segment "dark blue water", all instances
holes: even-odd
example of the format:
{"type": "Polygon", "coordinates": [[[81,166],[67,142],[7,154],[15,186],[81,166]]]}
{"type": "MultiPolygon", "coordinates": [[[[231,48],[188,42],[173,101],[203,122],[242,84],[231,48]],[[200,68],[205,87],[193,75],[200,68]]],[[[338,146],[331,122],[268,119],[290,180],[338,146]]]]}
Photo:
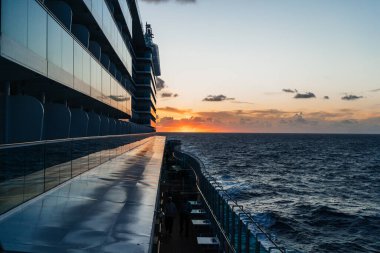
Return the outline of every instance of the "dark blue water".
{"type": "Polygon", "coordinates": [[[206,166],[223,184],[254,216],[268,231],[275,234],[279,243],[287,247],[305,252],[380,252],[380,135],[320,135],[288,134],[168,134],[169,138],[182,140],[183,149],[196,155],[204,162],[206,166]]]}

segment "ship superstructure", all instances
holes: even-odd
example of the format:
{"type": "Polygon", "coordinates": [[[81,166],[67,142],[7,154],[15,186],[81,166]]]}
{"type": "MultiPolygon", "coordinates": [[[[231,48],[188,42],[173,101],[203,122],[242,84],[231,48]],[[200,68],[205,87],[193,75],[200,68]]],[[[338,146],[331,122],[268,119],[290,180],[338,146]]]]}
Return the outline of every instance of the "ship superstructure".
{"type": "Polygon", "coordinates": [[[144,32],[136,0],[1,0],[0,74],[1,106],[1,144],[16,143],[68,138],[154,132],[156,124],[156,77],[160,75],[160,66],[157,45],[153,43],[151,26],[148,24],[144,32]]]}

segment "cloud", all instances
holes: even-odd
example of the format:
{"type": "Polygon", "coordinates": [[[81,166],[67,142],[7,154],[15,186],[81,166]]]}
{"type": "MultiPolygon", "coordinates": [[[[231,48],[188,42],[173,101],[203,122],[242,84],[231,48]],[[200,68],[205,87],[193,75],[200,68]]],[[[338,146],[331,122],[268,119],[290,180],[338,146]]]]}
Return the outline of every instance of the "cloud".
{"type": "MultiPolygon", "coordinates": [[[[152,3],[162,3],[169,2],[169,0],[142,0],[143,2],[152,3]]],[[[175,0],[175,2],[180,3],[196,3],[196,0],[175,0]]]]}
{"type": "Polygon", "coordinates": [[[290,93],[297,93],[297,90],[296,89],[292,90],[293,89],[282,89],[283,92],[290,93]]]}
{"type": "Polygon", "coordinates": [[[317,133],[380,133],[380,116],[373,114],[359,114],[357,113],[351,114],[351,111],[345,109],[327,112],[322,111],[316,112],[300,112],[284,111],[276,109],[258,110],[209,111],[196,112],[186,109],[181,109],[166,107],[163,111],[178,113],[186,112],[186,117],[179,118],[167,117],[162,118],[158,123],[158,131],[166,132],[169,131],[195,132],[205,132],[209,131],[224,132],[260,132],[317,133]]]}
{"type": "Polygon", "coordinates": [[[165,82],[164,80],[158,77],[157,78],[156,83],[156,87],[157,91],[159,91],[165,88],[166,87],[165,82]]]}
{"type": "Polygon", "coordinates": [[[162,99],[163,98],[178,97],[178,94],[176,93],[168,92],[165,92],[161,93],[161,95],[162,99]]]}
{"type": "Polygon", "coordinates": [[[330,99],[329,96],[324,96],[323,98],[327,100],[330,99]]]}
{"type": "Polygon", "coordinates": [[[172,97],[173,93],[169,92],[165,92],[161,94],[161,97],[165,98],[172,97]]]}
{"type": "Polygon", "coordinates": [[[192,112],[192,110],[188,109],[182,109],[171,107],[165,107],[161,108],[158,108],[159,111],[164,112],[176,113],[180,114],[184,114],[192,112]]]}
{"type": "Polygon", "coordinates": [[[363,96],[351,95],[346,95],[341,98],[343,100],[350,101],[359,99],[363,98],[363,96]]]}
{"type": "Polygon", "coordinates": [[[343,120],[338,123],[345,124],[356,124],[359,122],[357,120],[351,119],[345,119],[347,120],[343,120]]]}
{"type": "Polygon", "coordinates": [[[207,96],[207,97],[203,99],[203,101],[212,102],[219,102],[227,100],[235,100],[235,98],[228,98],[227,96],[223,95],[211,95],[207,96]]]}
{"type": "Polygon", "coordinates": [[[232,103],[241,104],[255,104],[251,102],[240,101],[232,101],[232,103]]]}
{"type": "Polygon", "coordinates": [[[379,89],[375,89],[369,91],[371,92],[379,92],[380,91],[380,87],[379,89]]]}
{"type": "Polygon", "coordinates": [[[300,113],[296,113],[293,117],[294,121],[300,123],[305,124],[303,123],[307,123],[308,122],[304,119],[303,114],[301,111],[300,113]]]}
{"type": "Polygon", "coordinates": [[[298,93],[293,97],[296,99],[303,99],[314,98],[316,97],[314,93],[310,92],[306,92],[308,93],[298,93]]]}

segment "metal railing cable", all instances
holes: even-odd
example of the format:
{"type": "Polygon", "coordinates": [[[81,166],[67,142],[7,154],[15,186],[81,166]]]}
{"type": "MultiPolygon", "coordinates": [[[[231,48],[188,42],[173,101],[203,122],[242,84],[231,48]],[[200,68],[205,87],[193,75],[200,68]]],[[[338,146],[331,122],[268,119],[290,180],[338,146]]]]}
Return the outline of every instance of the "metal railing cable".
{"type": "MultiPolygon", "coordinates": [[[[205,196],[207,191],[205,183],[209,183],[224,201],[232,211],[235,214],[239,217],[240,221],[244,223],[241,218],[245,216],[245,223],[253,225],[257,231],[254,235],[256,240],[256,250],[253,252],[260,252],[260,245],[261,243],[258,237],[262,235],[266,240],[272,244],[268,249],[268,253],[276,250],[282,253],[286,253],[287,252],[284,247],[280,247],[272,238],[269,233],[266,232],[257,221],[255,221],[251,214],[245,211],[243,206],[238,204],[238,202],[224,189],[222,184],[215,179],[210,173],[206,171],[204,163],[195,156],[183,151],[179,151],[175,146],[173,154],[174,158],[183,163],[183,166],[189,166],[194,172],[197,179],[197,187],[201,195],[215,220],[218,227],[229,248],[234,252],[241,252],[241,244],[238,243],[238,249],[236,249],[234,245],[236,239],[234,234],[231,235],[231,239],[228,235],[229,231],[224,230],[223,226],[224,222],[229,223],[228,210],[227,213],[227,220],[225,221],[226,216],[222,215],[222,221],[219,220],[220,205],[219,202],[217,207],[219,210],[215,210],[210,203],[210,200],[205,196]],[[208,182],[201,182],[205,180],[208,182]]],[[[237,239],[241,242],[240,234],[241,230],[237,239]]],[[[249,246],[245,245],[248,253],[249,246]]],[[[231,229],[234,231],[236,223],[231,229]]],[[[247,233],[253,232],[248,229],[247,233]]],[[[221,211],[224,212],[224,206],[221,211]]],[[[229,224],[226,229],[229,230],[229,224]]],[[[246,240],[249,240],[249,236],[246,240]]]]}

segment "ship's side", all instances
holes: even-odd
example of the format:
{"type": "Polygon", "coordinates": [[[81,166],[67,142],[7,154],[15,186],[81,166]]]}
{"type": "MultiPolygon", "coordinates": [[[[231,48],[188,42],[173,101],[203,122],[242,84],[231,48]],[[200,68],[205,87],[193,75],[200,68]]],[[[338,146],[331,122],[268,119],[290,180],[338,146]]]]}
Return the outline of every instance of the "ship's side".
{"type": "Polygon", "coordinates": [[[1,133],[0,144],[18,143],[70,138],[154,132],[156,119],[156,78],[160,73],[158,47],[152,41],[152,34],[150,26],[144,31],[140,17],[136,0],[1,0],[0,70],[1,110],[1,133]]]}

